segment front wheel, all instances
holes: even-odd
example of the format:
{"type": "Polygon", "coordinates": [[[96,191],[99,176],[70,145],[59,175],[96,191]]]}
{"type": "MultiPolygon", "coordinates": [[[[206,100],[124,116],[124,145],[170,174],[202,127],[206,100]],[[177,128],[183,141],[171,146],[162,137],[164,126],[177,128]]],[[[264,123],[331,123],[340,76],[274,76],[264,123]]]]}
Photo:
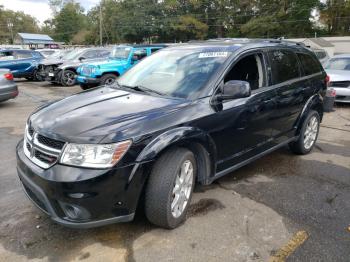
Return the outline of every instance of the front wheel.
{"type": "Polygon", "coordinates": [[[313,148],[316,142],[319,133],[320,121],[320,117],[317,111],[312,110],[308,115],[304,121],[302,125],[302,126],[298,140],[295,141],[289,144],[290,149],[295,153],[298,154],[308,154],[313,148]]]}
{"type": "Polygon", "coordinates": [[[114,84],[117,78],[117,76],[113,74],[106,74],[102,76],[101,79],[101,85],[110,85],[114,84]]]}
{"type": "Polygon", "coordinates": [[[149,178],[145,194],[145,212],[147,217],[150,222],[158,226],[169,229],[175,228],[181,224],[186,219],[186,215],[192,196],[197,170],[197,166],[195,158],[192,152],[184,148],[175,148],[165,153],[156,161],[149,178]]]}
{"type": "Polygon", "coordinates": [[[63,70],[61,78],[61,84],[64,86],[71,86],[75,85],[76,82],[75,77],[75,72],[71,70],[63,70]]]}

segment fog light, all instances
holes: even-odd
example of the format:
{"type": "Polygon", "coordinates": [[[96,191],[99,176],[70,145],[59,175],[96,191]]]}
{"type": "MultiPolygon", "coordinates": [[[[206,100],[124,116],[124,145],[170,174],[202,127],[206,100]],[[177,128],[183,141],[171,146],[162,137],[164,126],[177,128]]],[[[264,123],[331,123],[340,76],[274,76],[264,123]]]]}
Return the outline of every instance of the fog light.
{"type": "Polygon", "coordinates": [[[90,218],[91,216],[89,212],[84,208],[76,205],[60,202],[59,203],[63,211],[68,218],[74,220],[86,220],[90,218]]]}

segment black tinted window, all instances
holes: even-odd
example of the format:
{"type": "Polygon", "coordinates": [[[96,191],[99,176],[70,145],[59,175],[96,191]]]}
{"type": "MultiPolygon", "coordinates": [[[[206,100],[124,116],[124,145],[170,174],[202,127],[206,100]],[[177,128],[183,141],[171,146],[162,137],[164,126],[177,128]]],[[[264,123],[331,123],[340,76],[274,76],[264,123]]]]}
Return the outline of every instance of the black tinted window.
{"type": "Polygon", "coordinates": [[[273,79],[273,84],[277,84],[283,82],[296,78],[300,76],[299,69],[299,67],[296,55],[292,52],[284,50],[278,50],[270,52],[271,68],[273,79]]]}
{"type": "Polygon", "coordinates": [[[312,56],[308,54],[297,53],[302,66],[305,75],[309,75],[320,72],[322,69],[320,63],[312,56]]]}

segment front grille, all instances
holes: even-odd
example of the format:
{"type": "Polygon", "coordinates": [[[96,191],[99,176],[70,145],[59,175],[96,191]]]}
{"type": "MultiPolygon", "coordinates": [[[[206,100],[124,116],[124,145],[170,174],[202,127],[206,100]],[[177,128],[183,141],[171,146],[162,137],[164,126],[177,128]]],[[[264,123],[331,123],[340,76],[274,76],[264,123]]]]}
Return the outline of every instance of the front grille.
{"type": "Polygon", "coordinates": [[[330,86],[333,87],[343,87],[345,88],[350,87],[350,81],[333,81],[335,82],[330,82],[330,86]]]}
{"type": "Polygon", "coordinates": [[[92,72],[91,68],[87,66],[83,66],[81,72],[81,74],[86,76],[90,76],[92,72]]]}
{"type": "Polygon", "coordinates": [[[23,147],[25,155],[35,164],[42,168],[46,169],[50,167],[55,164],[58,160],[60,156],[65,143],[39,134],[29,125],[26,129],[26,133],[24,139],[24,145],[23,147]]]}
{"type": "Polygon", "coordinates": [[[54,164],[57,160],[57,157],[55,156],[49,155],[37,150],[34,153],[35,158],[36,158],[42,162],[46,163],[50,165],[54,164]]]}
{"type": "Polygon", "coordinates": [[[48,212],[45,205],[43,201],[36,196],[36,194],[23,183],[22,184],[23,186],[30,199],[36,203],[39,207],[40,208],[45,212],[48,213],[48,212]]]}
{"type": "Polygon", "coordinates": [[[65,143],[61,141],[56,140],[49,138],[46,137],[39,134],[37,136],[37,140],[42,144],[46,146],[51,147],[55,149],[61,150],[63,147],[65,143]]]}

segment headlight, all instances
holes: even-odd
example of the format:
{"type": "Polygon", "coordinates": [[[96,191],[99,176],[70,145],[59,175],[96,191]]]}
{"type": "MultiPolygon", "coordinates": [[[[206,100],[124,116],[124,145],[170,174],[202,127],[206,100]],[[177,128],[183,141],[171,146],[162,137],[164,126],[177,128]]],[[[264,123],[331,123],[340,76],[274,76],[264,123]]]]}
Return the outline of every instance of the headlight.
{"type": "Polygon", "coordinates": [[[99,145],[89,144],[68,144],[65,148],[60,161],[63,164],[75,166],[87,167],[96,168],[106,168],[111,167],[117,164],[127,151],[132,143],[133,142],[129,140],[113,144],[103,144],[99,145]]]}

